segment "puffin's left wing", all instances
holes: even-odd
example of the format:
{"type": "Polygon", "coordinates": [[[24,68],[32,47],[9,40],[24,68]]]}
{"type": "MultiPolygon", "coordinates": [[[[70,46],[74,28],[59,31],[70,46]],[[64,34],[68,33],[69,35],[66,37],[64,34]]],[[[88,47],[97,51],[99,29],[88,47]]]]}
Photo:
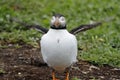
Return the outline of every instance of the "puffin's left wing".
{"type": "Polygon", "coordinates": [[[102,24],[102,22],[98,22],[96,23],[89,24],[83,25],[81,25],[77,27],[72,29],[70,32],[70,33],[75,35],[76,34],[80,32],[85,31],[89,29],[91,29],[98,26],[102,24]]]}
{"type": "Polygon", "coordinates": [[[88,30],[96,27],[101,25],[106,22],[109,22],[115,19],[114,17],[111,17],[107,18],[99,22],[96,22],[91,24],[81,25],[77,27],[72,29],[70,32],[71,33],[75,35],[76,34],[80,32],[88,30]]]}

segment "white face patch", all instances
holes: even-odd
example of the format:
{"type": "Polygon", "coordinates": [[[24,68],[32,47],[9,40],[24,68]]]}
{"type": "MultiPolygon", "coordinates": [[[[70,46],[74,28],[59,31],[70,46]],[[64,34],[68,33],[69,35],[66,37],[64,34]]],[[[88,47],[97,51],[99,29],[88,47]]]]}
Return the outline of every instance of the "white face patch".
{"type": "Polygon", "coordinates": [[[64,17],[60,17],[59,20],[59,22],[62,24],[60,25],[64,25],[66,22],[66,21],[64,17]]]}
{"type": "Polygon", "coordinates": [[[59,17],[61,18],[53,16],[51,20],[51,25],[55,25],[54,24],[57,19],[61,25],[65,26],[66,25],[66,21],[64,17],[63,16],[59,17]]]}
{"type": "Polygon", "coordinates": [[[51,20],[51,24],[55,24],[54,23],[56,19],[54,16],[53,16],[51,20]]]}

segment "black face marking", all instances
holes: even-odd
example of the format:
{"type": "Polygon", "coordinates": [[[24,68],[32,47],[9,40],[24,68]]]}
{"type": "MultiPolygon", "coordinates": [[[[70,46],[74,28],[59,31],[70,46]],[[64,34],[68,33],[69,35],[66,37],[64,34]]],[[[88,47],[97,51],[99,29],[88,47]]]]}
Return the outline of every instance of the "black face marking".
{"type": "MultiPolygon", "coordinates": [[[[61,25],[61,24],[58,26],[57,27],[53,24],[52,23],[50,27],[53,29],[57,29],[55,30],[59,29],[58,30],[62,29],[66,29],[66,23],[65,25],[61,25]]],[[[57,18],[63,17],[65,17],[61,14],[53,14],[54,17],[59,17],[57,18]]]]}
{"type": "Polygon", "coordinates": [[[59,30],[62,29],[66,29],[66,25],[64,26],[55,27],[54,25],[49,26],[53,29],[59,30]]]}
{"type": "Polygon", "coordinates": [[[62,14],[53,14],[53,16],[58,17],[59,17],[59,18],[63,16],[62,14]]]}

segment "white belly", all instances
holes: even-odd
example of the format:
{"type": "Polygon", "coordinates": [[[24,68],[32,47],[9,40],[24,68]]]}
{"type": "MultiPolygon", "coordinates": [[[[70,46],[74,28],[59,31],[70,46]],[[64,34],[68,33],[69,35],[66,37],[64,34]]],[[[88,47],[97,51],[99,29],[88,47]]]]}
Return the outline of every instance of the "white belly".
{"type": "Polygon", "coordinates": [[[76,61],[77,53],[77,42],[75,37],[67,32],[66,33],[66,34],[63,32],[64,33],[52,34],[48,32],[48,34],[44,35],[41,40],[41,51],[44,61],[50,66],[59,71],[59,70],[63,70],[67,67],[71,65],[72,63],[76,61]]]}

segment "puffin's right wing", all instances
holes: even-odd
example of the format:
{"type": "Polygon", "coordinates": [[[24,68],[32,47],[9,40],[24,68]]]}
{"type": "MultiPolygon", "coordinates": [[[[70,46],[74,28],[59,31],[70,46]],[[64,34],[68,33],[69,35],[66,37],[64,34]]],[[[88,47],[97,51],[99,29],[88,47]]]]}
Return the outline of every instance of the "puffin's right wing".
{"type": "Polygon", "coordinates": [[[47,33],[48,31],[48,29],[43,27],[39,25],[28,25],[24,27],[31,28],[35,29],[43,34],[47,33]]]}
{"type": "Polygon", "coordinates": [[[19,20],[15,18],[11,18],[10,21],[13,21],[18,23],[23,26],[27,28],[31,28],[35,29],[41,33],[44,34],[48,32],[48,29],[43,27],[40,25],[33,24],[33,25],[28,24],[19,20]]]}

